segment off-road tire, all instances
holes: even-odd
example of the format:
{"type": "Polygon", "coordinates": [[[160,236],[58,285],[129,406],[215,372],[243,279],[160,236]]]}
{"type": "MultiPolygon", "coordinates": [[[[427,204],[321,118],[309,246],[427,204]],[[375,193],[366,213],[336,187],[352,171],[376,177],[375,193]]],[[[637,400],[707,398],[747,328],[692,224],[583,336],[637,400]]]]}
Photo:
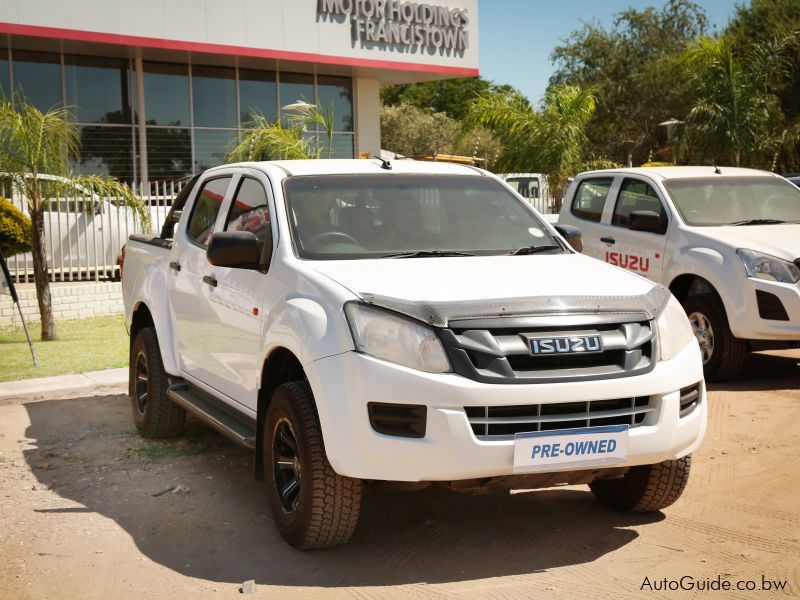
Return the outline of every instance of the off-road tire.
{"type": "Polygon", "coordinates": [[[710,322],[714,335],[714,348],[710,358],[704,365],[705,378],[709,381],[722,381],[730,379],[737,375],[743,366],[748,350],[746,341],[735,337],[731,331],[725,310],[719,298],[712,294],[703,294],[688,297],[682,304],[688,316],[695,312],[702,313],[710,322]]]}
{"type": "Polygon", "coordinates": [[[596,480],[590,484],[591,490],[601,502],[616,509],[632,512],[654,512],[670,506],[680,497],[687,484],[691,467],[691,454],[679,459],[666,461],[656,464],[631,467],[622,478],[596,480]]]}
{"type": "Polygon", "coordinates": [[[362,480],[341,476],[334,471],[327,458],[312,392],[306,381],[282,384],[274,392],[265,417],[263,452],[269,504],[279,532],[291,546],[301,549],[318,549],[334,547],[348,542],[354,533],[359,516],[363,487],[362,480]],[[295,507],[287,511],[282,504],[276,476],[275,441],[281,423],[288,423],[295,438],[300,471],[300,486],[295,507]]]}
{"type": "Polygon", "coordinates": [[[131,401],[134,422],[140,434],[146,438],[168,438],[177,437],[182,433],[186,414],[185,410],[170,400],[167,394],[168,377],[164,369],[155,329],[147,326],[139,331],[131,347],[129,373],[129,394],[131,401]],[[139,374],[140,360],[144,360],[146,364],[147,381],[145,386],[147,393],[146,404],[142,409],[139,400],[141,390],[137,394],[137,382],[139,374]]]}

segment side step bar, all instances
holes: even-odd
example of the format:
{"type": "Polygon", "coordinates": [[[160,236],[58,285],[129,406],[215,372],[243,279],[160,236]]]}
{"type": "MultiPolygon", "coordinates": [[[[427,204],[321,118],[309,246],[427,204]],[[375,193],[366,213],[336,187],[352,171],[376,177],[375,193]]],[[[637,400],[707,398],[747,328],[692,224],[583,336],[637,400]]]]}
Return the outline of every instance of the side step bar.
{"type": "Polygon", "coordinates": [[[237,414],[234,409],[228,407],[213,397],[183,381],[178,381],[170,385],[167,391],[168,397],[174,402],[207,424],[216,429],[237,443],[252,450],[256,448],[256,421],[244,415],[237,414]]]}

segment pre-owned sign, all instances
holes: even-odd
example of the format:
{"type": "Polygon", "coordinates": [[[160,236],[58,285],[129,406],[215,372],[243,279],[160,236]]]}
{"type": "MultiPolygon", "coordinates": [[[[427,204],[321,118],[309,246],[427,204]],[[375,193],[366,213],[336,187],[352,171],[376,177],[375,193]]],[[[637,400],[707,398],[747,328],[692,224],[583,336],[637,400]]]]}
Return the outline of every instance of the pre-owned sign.
{"type": "Polygon", "coordinates": [[[395,0],[319,0],[318,9],[319,14],[350,16],[353,40],[372,43],[462,51],[469,47],[469,36],[466,30],[469,20],[466,9],[395,0]]]}

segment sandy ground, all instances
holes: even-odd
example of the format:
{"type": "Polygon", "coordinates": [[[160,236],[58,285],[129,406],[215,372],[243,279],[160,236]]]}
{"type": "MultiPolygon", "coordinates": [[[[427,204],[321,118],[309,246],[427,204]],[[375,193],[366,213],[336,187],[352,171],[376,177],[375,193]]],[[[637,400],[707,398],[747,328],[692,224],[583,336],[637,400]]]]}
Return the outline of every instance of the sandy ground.
{"type": "Polygon", "coordinates": [[[800,596],[800,351],[753,355],[738,382],[715,387],[710,395],[710,424],[704,446],[696,454],[691,481],[682,499],[662,514],[635,516],[617,513],[598,504],[585,486],[479,497],[434,490],[414,493],[372,493],[367,496],[357,534],[349,545],[330,551],[304,553],[288,548],[277,535],[267,513],[263,487],[252,479],[253,457],[196,422],[185,440],[171,443],[145,442],[133,430],[126,397],[122,394],[0,405],[0,598],[239,598],[242,581],[256,580],[255,598],[490,598],[779,597],[800,596]],[[642,584],[684,577],[761,584],[763,579],[788,581],[784,591],[655,591],[642,584]],[[174,485],[184,486],[189,491],[152,496],[174,485]]]}

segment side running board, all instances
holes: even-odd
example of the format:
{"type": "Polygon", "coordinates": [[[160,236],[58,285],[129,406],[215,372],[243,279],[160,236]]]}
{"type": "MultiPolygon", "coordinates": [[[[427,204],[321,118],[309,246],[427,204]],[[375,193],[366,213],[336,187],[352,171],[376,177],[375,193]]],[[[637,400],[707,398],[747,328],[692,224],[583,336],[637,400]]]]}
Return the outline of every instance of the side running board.
{"type": "Polygon", "coordinates": [[[237,443],[254,451],[256,443],[256,421],[247,416],[240,413],[215,398],[183,381],[171,383],[167,391],[168,397],[177,404],[207,424],[216,429],[237,443]]]}

